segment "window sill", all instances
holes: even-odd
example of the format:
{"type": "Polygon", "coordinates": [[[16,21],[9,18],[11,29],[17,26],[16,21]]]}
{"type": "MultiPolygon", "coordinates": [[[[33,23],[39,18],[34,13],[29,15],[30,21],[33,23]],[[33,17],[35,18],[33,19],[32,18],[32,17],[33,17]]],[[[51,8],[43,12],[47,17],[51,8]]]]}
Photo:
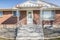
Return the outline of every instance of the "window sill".
{"type": "Polygon", "coordinates": [[[16,17],[18,16],[14,16],[12,17],[16,17]]]}
{"type": "Polygon", "coordinates": [[[55,20],[53,19],[41,19],[44,20],[48,20],[46,21],[51,20],[55,20]]]}

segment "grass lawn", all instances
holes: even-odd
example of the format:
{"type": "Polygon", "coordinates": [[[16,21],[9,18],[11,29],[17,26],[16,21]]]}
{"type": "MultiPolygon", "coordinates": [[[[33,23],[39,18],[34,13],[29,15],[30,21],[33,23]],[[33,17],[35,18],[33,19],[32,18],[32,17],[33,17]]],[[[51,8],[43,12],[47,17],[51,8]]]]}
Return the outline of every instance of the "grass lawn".
{"type": "Polygon", "coordinates": [[[56,38],[54,39],[44,39],[47,40],[60,40],[60,38],[56,38]]]}
{"type": "Polygon", "coordinates": [[[10,39],[0,38],[0,40],[12,40],[14,39],[10,39]]]}
{"type": "MultiPolygon", "coordinates": [[[[12,40],[14,39],[10,39],[0,38],[0,40],[12,40]]],[[[50,40],[60,40],[60,38],[55,38],[57,39],[49,39],[50,40]]],[[[47,39],[47,40],[48,40],[48,39],[47,39]]]]}
{"type": "Polygon", "coordinates": [[[60,40],[60,38],[55,38],[57,39],[49,39],[52,40],[60,40]]]}

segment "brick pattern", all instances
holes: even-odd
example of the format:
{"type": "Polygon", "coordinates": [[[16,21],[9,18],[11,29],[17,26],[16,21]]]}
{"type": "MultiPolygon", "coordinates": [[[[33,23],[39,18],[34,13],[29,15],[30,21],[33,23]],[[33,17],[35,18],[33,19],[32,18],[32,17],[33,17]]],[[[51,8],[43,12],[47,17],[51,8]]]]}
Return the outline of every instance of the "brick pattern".
{"type": "Polygon", "coordinates": [[[39,16],[40,12],[39,10],[33,10],[33,20],[34,24],[39,24],[40,22],[40,14],[39,16]]]}
{"type": "Polygon", "coordinates": [[[15,24],[17,21],[17,17],[13,17],[12,12],[13,11],[3,11],[3,16],[0,20],[4,20],[1,22],[0,23],[3,24],[15,24]]]}
{"type": "MultiPolygon", "coordinates": [[[[17,22],[17,17],[13,17],[12,12],[13,11],[3,11],[3,17],[0,17],[0,24],[16,24],[17,22]]],[[[40,22],[39,20],[40,14],[39,16],[40,12],[39,10],[33,10],[33,20],[34,24],[38,24],[40,22]]],[[[27,24],[27,13],[26,15],[27,11],[25,10],[20,11],[21,14],[20,15],[20,20],[22,24],[27,24]]],[[[59,25],[60,23],[60,10],[56,10],[55,13],[56,13],[55,16],[55,21],[54,19],[53,24],[57,25],[55,24],[59,25]]],[[[50,21],[45,21],[42,23],[46,24],[50,24],[50,21]]]]}
{"type": "Polygon", "coordinates": [[[20,11],[20,18],[21,24],[22,24],[26,25],[27,23],[27,15],[26,11],[20,11]]]}
{"type": "Polygon", "coordinates": [[[56,25],[60,25],[60,10],[56,10],[55,13],[56,13],[54,22],[52,22],[56,25]]]}

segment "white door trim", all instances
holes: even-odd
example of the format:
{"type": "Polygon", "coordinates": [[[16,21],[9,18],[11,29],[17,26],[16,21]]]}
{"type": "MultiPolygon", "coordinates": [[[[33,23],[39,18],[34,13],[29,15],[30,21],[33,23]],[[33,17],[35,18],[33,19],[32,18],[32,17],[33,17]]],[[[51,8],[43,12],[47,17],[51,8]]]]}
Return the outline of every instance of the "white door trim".
{"type": "Polygon", "coordinates": [[[33,24],[33,14],[33,10],[27,10],[27,24],[33,24]],[[29,18],[29,11],[30,13],[31,11],[31,15],[30,15],[32,18],[29,18]]]}

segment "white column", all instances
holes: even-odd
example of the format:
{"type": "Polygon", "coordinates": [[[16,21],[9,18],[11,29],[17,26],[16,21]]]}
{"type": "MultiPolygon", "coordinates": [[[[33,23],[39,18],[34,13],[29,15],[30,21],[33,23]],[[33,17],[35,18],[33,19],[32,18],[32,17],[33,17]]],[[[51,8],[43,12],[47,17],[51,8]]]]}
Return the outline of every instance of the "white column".
{"type": "Polygon", "coordinates": [[[42,8],[40,11],[40,24],[42,27],[42,8]]]}
{"type": "Polygon", "coordinates": [[[42,23],[43,19],[42,15],[43,9],[41,7],[40,12],[40,25],[42,26],[39,26],[43,28],[41,30],[43,35],[42,40],[44,40],[44,29],[43,31],[44,28],[42,23]]]}
{"type": "Polygon", "coordinates": [[[17,16],[17,27],[19,27],[19,18],[20,14],[19,9],[16,10],[17,16]]]}

